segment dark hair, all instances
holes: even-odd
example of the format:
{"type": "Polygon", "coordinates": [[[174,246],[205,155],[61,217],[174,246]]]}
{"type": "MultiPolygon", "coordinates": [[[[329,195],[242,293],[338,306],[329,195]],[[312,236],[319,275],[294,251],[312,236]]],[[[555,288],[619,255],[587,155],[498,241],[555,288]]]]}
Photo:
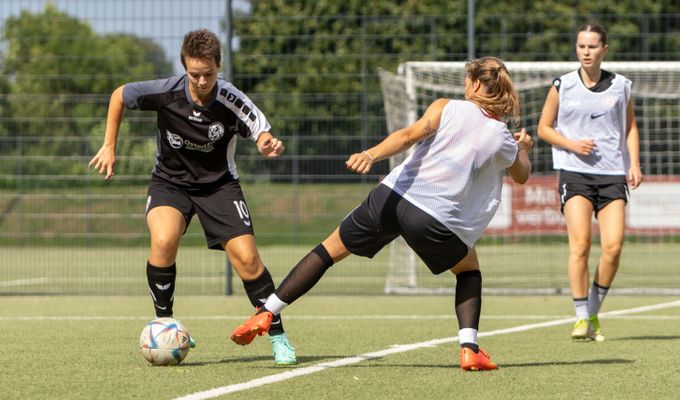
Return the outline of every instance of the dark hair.
{"type": "Polygon", "coordinates": [[[512,116],[517,125],[520,121],[520,102],[507,69],[501,60],[495,57],[484,57],[468,61],[465,66],[467,76],[473,81],[479,81],[487,89],[485,94],[473,94],[467,99],[476,103],[487,112],[499,117],[507,117],[512,116]]]}
{"type": "Polygon", "coordinates": [[[221,48],[220,41],[214,33],[206,29],[199,29],[187,33],[184,38],[181,50],[181,62],[186,69],[185,57],[204,59],[214,59],[216,64],[219,66],[221,62],[221,48]]]}
{"type": "Polygon", "coordinates": [[[581,26],[577,32],[577,37],[579,32],[593,32],[599,34],[601,43],[606,46],[608,40],[607,33],[604,28],[604,27],[599,24],[595,23],[589,23],[581,26]]]}

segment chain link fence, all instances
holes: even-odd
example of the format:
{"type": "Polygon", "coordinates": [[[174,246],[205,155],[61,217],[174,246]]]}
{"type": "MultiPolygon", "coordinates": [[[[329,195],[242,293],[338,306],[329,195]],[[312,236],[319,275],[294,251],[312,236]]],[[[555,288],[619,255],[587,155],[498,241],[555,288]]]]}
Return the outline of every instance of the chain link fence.
{"type": "MultiPolygon", "coordinates": [[[[144,218],[146,187],[155,152],[155,115],[141,112],[127,112],[118,147],[117,176],[107,183],[86,165],[101,144],[109,96],[117,85],[131,81],[159,78],[182,72],[178,54],[183,35],[189,30],[207,27],[225,39],[226,1],[60,1],[6,0],[2,2],[2,35],[0,69],[0,293],[62,293],[145,294],[144,268],[148,238],[144,218]],[[48,14],[50,23],[30,26],[30,22],[48,14]],[[24,19],[29,26],[11,24],[24,19]]],[[[429,61],[462,60],[467,57],[466,14],[391,16],[252,16],[246,2],[235,2],[233,24],[233,83],[247,93],[269,118],[273,132],[285,141],[287,152],[278,160],[263,160],[251,143],[239,142],[237,161],[263,255],[277,282],[311,246],[323,239],[389,169],[387,162],[379,165],[368,175],[353,175],[344,170],[346,156],[377,143],[387,133],[377,68],[395,70],[399,63],[412,60],[429,61]],[[279,33],[259,33],[251,27],[273,25],[279,33]]],[[[550,36],[540,34],[545,25],[537,16],[481,14],[477,15],[476,53],[517,61],[573,59],[573,34],[582,21],[571,16],[542,15],[543,20],[558,20],[565,29],[550,36]]],[[[671,60],[680,58],[680,14],[639,14],[591,15],[605,26],[625,23],[636,28],[612,34],[610,56],[618,60],[671,60]]],[[[180,278],[191,282],[178,289],[187,293],[224,293],[226,285],[224,254],[207,251],[197,219],[183,238],[180,253],[180,278]]],[[[374,261],[353,258],[344,269],[326,280],[317,293],[381,293],[388,262],[379,257],[374,261]]],[[[239,294],[240,284],[232,287],[239,294]]]]}

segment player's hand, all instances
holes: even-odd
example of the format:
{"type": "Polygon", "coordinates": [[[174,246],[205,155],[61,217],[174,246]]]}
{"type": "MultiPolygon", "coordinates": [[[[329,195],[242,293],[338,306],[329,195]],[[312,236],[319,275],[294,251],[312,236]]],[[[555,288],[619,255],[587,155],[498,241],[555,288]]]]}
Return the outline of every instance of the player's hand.
{"type": "Polygon", "coordinates": [[[575,153],[581,155],[588,155],[592,154],[596,147],[597,147],[595,143],[594,139],[584,139],[582,140],[574,141],[571,149],[570,150],[575,153]]]}
{"type": "Polygon", "coordinates": [[[116,160],[115,157],[115,152],[112,146],[103,145],[95,156],[91,160],[88,165],[88,168],[93,168],[98,170],[99,174],[105,174],[105,179],[107,180],[114,176],[114,168],[116,160]]]}
{"type": "Polygon", "coordinates": [[[277,157],[284,152],[285,148],[282,141],[277,138],[271,136],[264,139],[258,143],[258,149],[260,153],[264,156],[269,158],[273,158],[277,157]]]}
{"type": "Polygon", "coordinates": [[[528,153],[530,153],[533,147],[533,141],[531,137],[524,128],[519,132],[514,133],[513,135],[520,149],[524,149],[528,153]]]}
{"type": "Polygon", "coordinates": [[[629,169],[628,175],[627,176],[628,184],[632,189],[636,189],[641,184],[643,180],[643,177],[640,166],[631,166],[629,169]]]}
{"type": "Polygon", "coordinates": [[[363,174],[367,174],[370,170],[372,166],[374,159],[370,157],[370,155],[365,152],[352,154],[346,162],[346,167],[353,172],[363,174]]]}

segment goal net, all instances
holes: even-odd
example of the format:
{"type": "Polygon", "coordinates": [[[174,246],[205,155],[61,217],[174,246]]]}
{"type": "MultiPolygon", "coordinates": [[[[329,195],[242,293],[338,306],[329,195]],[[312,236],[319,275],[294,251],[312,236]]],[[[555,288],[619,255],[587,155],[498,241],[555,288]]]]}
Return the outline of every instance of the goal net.
{"type": "MultiPolygon", "coordinates": [[[[553,293],[568,290],[566,271],[567,249],[564,221],[559,209],[550,145],[538,139],[536,126],[548,91],[554,79],[579,67],[578,62],[506,62],[507,67],[520,97],[522,117],[520,126],[509,126],[512,132],[524,127],[533,136],[535,145],[531,155],[533,167],[532,177],[527,185],[519,186],[507,180],[504,184],[503,203],[478,247],[478,253],[485,278],[485,290],[513,293],[540,292],[553,293]]],[[[674,205],[680,189],[680,62],[612,62],[601,65],[603,69],[624,75],[633,82],[633,95],[636,118],[640,135],[640,158],[646,182],[631,194],[626,208],[627,238],[636,238],[635,243],[626,243],[616,284],[619,291],[644,292],[676,292],[680,284],[680,272],[674,271],[673,241],[680,237],[680,212],[674,205]],[[641,263],[650,269],[645,272],[640,268],[641,263]],[[656,273],[658,278],[646,279],[656,273]],[[626,268],[628,274],[621,278],[626,268]]],[[[381,69],[380,74],[388,131],[392,132],[413,123],[436,98],[464,98],[465,62],[408,62],[400,65],[397,74],[381,69]]],[[[391,245],[385,293],[437,293],[454,291],[455,279],[434,277],[400,238],[391,245]]],[[[596,267],[600,249],[594,244],[590,259],[590,271],[596,267]]],[[[406,154],[390,159],[391,168],[401,162],[406,154]]],[[[594,220],[594,233],[597,241],[597,227],[594,220]]]]}

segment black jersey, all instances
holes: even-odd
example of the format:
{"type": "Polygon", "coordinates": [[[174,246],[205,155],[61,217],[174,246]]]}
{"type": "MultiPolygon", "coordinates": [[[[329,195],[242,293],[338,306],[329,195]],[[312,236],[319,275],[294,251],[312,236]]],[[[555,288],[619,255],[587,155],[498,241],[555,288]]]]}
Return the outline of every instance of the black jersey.
{"type": "Polygon", "coordinates": [[[238,136],[256,141],[260,134],[272,128],[263,114],[246,95],[229,82],[218,78],[212,100],[204,106],[199,106],[192,100],[188,86],[187,74],[164,79],[125,84],[123,91],[123,98],[127,109],[152,110],[157,112],[157,155],[152,174],[160,178],[184,187],[204,187],[238,179],[234,158],[236,142],[238,136]]]}

